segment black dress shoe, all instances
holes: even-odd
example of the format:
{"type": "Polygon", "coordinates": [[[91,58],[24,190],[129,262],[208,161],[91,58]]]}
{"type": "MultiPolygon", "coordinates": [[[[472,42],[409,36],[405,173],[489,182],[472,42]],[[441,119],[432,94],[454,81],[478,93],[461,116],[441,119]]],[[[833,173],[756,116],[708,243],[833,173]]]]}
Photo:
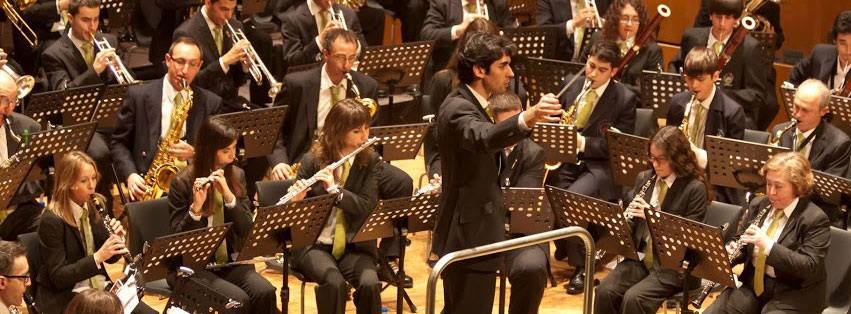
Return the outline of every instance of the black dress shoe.
{"type": "MultiPolygon", "coordinates": [[[[386,282],[396,286],[396,275],[398,272],[398,264],[394,261],[390,261],[389,264],[392,269],[388,269],[387,267],[381,267],[378,273],[380,281],[386,282]]],[[[402,283],[402,287],[407,289],[413,287],[413,279],[406,274],[404,278],[402,283]]]]}
{"type": "Polygon", "coordinates": [[[565,286],[567,293],[571,295],[575,295],[583,293],[584,291],[585,278],[584,269],[577,268],[575,273],[568,282],[565,286]]]}

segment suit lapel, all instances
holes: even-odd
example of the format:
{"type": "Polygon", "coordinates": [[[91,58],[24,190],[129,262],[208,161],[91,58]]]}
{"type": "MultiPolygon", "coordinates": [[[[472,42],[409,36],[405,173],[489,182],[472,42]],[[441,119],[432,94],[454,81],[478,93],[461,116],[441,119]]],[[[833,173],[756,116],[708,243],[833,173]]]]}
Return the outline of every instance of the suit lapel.
{"type": "MultiPolygon", "coordinates": [[[[88,70],[88,66],[85,62],[85,60],[80,52],[68,36],[70,36],[70,34],[61,37],[60,41],[63,45],[64,49],[67,52],[61,55],[66,58],[66,63],[72,66],[75,75],[79,75],[87,70],[88,70]]],[[[95,54],[94,50],[92,53],[95,54]]]]}
{"type": "MultiPolygon", "coordinates": [[[[199,11],[193,18],[191,21],[193,23],[195,31],[198,34],[197,37],[201,42],[199,44],[204,50],[205,60],[204,62],[206,66],[210,66],[220,55],[216,49],[216,45],[212,33],[205,20],[202,13],[199,11]]],[[[223,37],[223,43],[227,41],[223,37]]],[[[223,44],[223,52],[225,51],[223,44]]]]}
{"type": "Polygon", "coordinates": [[[821,124],[828,122],[821,121],[819,127],[818,125],[814,131],[816,133],[815,137],[812,141],[811,149],[810,150],[808,160],[812,162],[810,163],[817,164],[813,161],[821,160],[823,156],[820,156],[826,152],[826,145],[828,145],[827,140],[825,134],[827,127],[821,124]]]}
{"type": "Polygon", "coordinates": [[[664,200],[661,201],[661,207],[664,212],[668,212],[681,211],[685,209],[681,208],[670,208],[672,205],[673,199],[682,193],[686,186],[689,181],[682,178],[676,178],[674,182],[671,186],[666,193],[664,200]]]}
{"type": "MultiPolygon", "coordinates": [[[[459,93],[465,98],[472,102],[478,110],[477,110],[482,118],[487,121],[492,121],[488,115],[484,109],[482,104],[479,103],[477,98],[473,94],[471,90],[466,85],[462,85],[459,89],[459,93]]],[[[502,155],[504,154],[499,154],[502,155]]]]}
{"type": "Polygon", "coordinates": [[[311,81],[304,85],[308,87],[309,91],[302,91],[307,94],[302,96],[306,99],[307,107],[307,119],[309,130],[308,136],[312,138],[314,130],[316,130],[318,123],[317,118],[319,95],[321,91],[321,86],[322,65],[313,69],[314,73],[309,76],[311,81]]]}
{"type": "MultiPolygon", "coordinates": [[[[718,135],[718,130],[722,127],[721,123],[723,122],[723,105],[722,101],[723,97],[723,92],[720,87],[716,86],[716,91],[707,114],[705,126],[704,135],[718,135]]],[[[684,119],[688,119],[685,116],[684,119]]]]}
{"type": "MultiPolygon", "coordinates": [[[[586,128],[593,125],[602,125],[597,123],[596,121],[604,119],[608,112],[610,108],[610,106],[614,106],[617,102],[616,101],[616,83],[612,80],[606,88],[595,104],[592,112],[586,124],[586,128]]],[[[577,116],[578,118],[578,111],[577,116]]]]}
{"type": "Polygon", "coordinates": [[[819,75],[819,79],[825,82],[829,82],[827,85],[834,89],[839,88],[839,87],[833,86],[833,77],[835,76],[837,67],[837,51],[834,45],[834,50],[828,57],[827,67],[821,69],[821,73],[819,75]]]}
{"type": "Polygon", "coordinates": [[[318,36],[318,26],[314,17],[310,12],[308,5],[306,3],[298,9],[301,11],[301,16],[305,23],[300,24],[307,28],[306,33],[310,35],[310,39],[314,38],[314,37],[318,36]]]}
{"type": "Polygon", "coordinates": [[[787,236],[794,230],[797,230],[797,226],[799,222],[799,217],[803,211],[805,211],[809,203],[809,199],[805,198],[800,198],[798,203],[790,217],[787,220],[782,230],[780,235],[775,243],[782,243],[787,236]]]}

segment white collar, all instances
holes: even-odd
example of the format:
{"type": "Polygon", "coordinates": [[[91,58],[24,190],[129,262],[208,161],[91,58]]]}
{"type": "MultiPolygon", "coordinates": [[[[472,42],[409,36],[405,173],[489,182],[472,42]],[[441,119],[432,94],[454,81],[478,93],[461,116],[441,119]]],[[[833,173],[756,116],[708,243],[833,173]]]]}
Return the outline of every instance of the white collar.
{"type": "MultiPolygon", "coordinates": [[[[800,199],[799,197],[796,197],[790,204],[783,209],[786,218],[789,218],[797,206],[798,203],[800,199]]],[[[771,216],[773,216],[773,213],[771,213],[771,216]]]]}
{"type": "MultiPolygon", "coordinates": [[[[796,135],[799,133],[802,133],[804,138],[806,138],[810,136],[815,130],[818,126],[817,124],[817,126],[805,132],[801,132],[800,130],[796,128],[795,136],[796,135]]],[[[822,122],[821,122],[819,123],[824,123],[822,122]]]]}
{"type": "Polygon", "coordinates": [[[203,17],[210,31],[212,31],[216,28],[221,26],[216,25],[208,16],[207,12],[207,8],[205,4],[203,7],[202,5],[201,12],[203,17]]]}
{"type": "Polygon", "coordinates": [[[726,45],[727,42],[732,35],[732,33],[725,38],[723,39],[717,39],[712,31],[714,27],[710,27],[709,36],[710,41],[716,42],[720,42],[725,45],[726,45]]]}
{"type": "MultiPolygon", "coordinates": [[[[319,12],[325,11],[314,2],[314,0],[306,0],[308,8],[309,11],[312,16],[316,16],[319,12]]],[[[333,3],[330,3],[331,7],[333,7],[333,3]]]]}
{"type": "Polygon", "coordinates": [[[474,90],[470,85],[466,85],[467,87],[471,92],[479,103],[483,109],[487,109],[489,105],[489,102],[487,98],[481,95],[474,90]]]}
{"type": "Polygon", "coordinates": [[[174,99],[178,91],[172,86],[167,74],[166,74],[163,79],[163,96],[167,99],[171,101],[174,99]]]}
{"type": "MultiPolygon", "coordinates": [[[[610,79],[594,90],[597,95],[597,100],[602,95],[608,86],[611,82],[611,79],[610,79]]],[[[588,78],[585,79],[588,80],[588,78]]]]}
{"type": "Polygon", "coordinates": [[[75,220],[75,221],[79,221],[85,211],[85,208],[81,206],[72,200],[69,200],[71,207],[72,213],[75,220]]]}
{"type": "MultiPolygon", "coordinates": [[[[68,34],[69,39],[70,39],[75,46],[75,47],[80,48],[86,41],[83,40],[78,38],[74,35],[73,29],[69,29],[68,34]]],[[[95,53],[94,50],[93,53],[95,53]]]]}
{"type": "Polygon", "coordinates": [[[848,62],[845,67],[842,67],[841,64],[841,60],[840,62],[838,55],[837,57],[837,67],[836,65],[837,74],[841,74],[846,73],[850,70],[851,70],[851,61],[848,62]]]}
{"type": "Polygon", "coordinates": [[[662,180],[667,186],[669,188],[673,185],[676,180],[677,176],[673,173],[668,176],[662,179],[662,180]]]}
{"type": "MultiPolygon", "coordinates": [[[[331,87],[332,86],[338,86],[346,88],[347,86],[347,80],[345,77],[341,80],[339,84],[334,84],[331,79],[327,72],[327,63],[323,63],[320,76],[320,91],[331,87]]],[[[308,0],[308,2],[313,2],[310,0],[308,0]]]]}

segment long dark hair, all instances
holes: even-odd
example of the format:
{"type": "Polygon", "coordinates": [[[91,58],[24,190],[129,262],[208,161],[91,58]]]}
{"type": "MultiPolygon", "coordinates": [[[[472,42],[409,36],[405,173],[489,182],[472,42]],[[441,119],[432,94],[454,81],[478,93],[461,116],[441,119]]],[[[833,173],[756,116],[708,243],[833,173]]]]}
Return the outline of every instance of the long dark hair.
{"type": "MultiPolygon", "coordinates": [[[[350,98],[346,98],[338,102],[332,107],[327,116],[325,125],[311,148],[311,152],[317,160],[317,164],[323,167],[336,161],[341,158],[340,152],[344,144],[344,140],[347,133],[353,129],[369,125],[371,117],[367,108],[355,100],[350,98]]],[[[357,164],[363,166],[367,166],[369,162],[369,157],[372,151],[371,148],[367,148],[357,155],[353,164],[357,164]]]]}
{"type": "MultiPolygon", "coordinates": [[[[214,171],[215,161],[218,150],[225,148],[237,141],[239,135],[236,129],[221,119],[213,117],[205,120],[196,135],[195,141],[196,145],[195,159],[191,166],[190,174],[192,179],[207,177],[214,171]]],[[[237,178],[232,163],[223,167],[224,175],[227,180],[229,187],[236,197],[243,197],[245,192],[245,188],[237,178]]],[[[209,205],[214,193],[208,193],[208,201],[204,203],[209,205]]]]}
{"type": "Polygon", "coordinates": [[[678,178],[695,178],[705,183],[703,170],[698,165],[696,155],[691,149],[690,142],[682,132],[677,127],[671,126],[666,126],[659,130],[648,143],[648,153],[651,145],[664,152],[666,158],[670,161],[672,169],[678,178]]]}
{"type": "Polygon", "coordinates": [[[626,5],[631,5],[637,11],[640,22],[636,35],[641,34],[647,26],[648,20],[646,9],[642,1],[638,0],[617,0],[613,3],[612,3],[606,12],[604,19],[609,22],[604,24],[603,35],[606,40],[619,40],[619,34],[618,30],[620,23],[619,23],[622,12],[626,5]]]}

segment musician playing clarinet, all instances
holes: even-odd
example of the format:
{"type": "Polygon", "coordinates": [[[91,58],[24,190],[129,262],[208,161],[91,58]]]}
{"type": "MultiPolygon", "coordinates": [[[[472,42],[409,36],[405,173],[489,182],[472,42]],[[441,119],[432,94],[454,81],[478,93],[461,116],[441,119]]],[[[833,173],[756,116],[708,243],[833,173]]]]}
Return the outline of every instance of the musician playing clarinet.
{"type": "MultiPolygon", "coordinates": [[[[766,198],[756,198],[751,204],[746,226],[741,236],[742,252],[730,265],[744,264],[744,270],[738,278],[743,284],[736,288],[727,288],[704,313],[820,313],[825,307],[826,281],[825,258],[830,242],[830,224],[828,218],[820,208],[809,200],[815,182],[809,163],[803,155],[794,151],[773,155],[761,170],[766,182],[766,198]]],[[[734,245],[728,245],[728,253],[733,254],[734,245]]]]}
{"type": "MultiPolygon", "coordinates": [[[[703,171],[698,167],[695,153],[691,150],[689,140],[675,126],[666,126],[658,131],[649,142],[648,157],[652,168],[641,173],[637,177],[633,189],[623,201],[627,206],[625,215],[634,221],[632,233],[635,246],[639,253],[640,260],[624,259],[616,267],[601,283],[596,289],[595,313],[655,313],[665,299],[682,290],[683,276],[675,270],[662,267],[653,248],[644,212],[645,209],[656,209],[696,221],[702,221],[707,203],[707,187],[703,171]]],[[[693,281],[697,282],[697,278],[688,278],[693,281]]]]}

